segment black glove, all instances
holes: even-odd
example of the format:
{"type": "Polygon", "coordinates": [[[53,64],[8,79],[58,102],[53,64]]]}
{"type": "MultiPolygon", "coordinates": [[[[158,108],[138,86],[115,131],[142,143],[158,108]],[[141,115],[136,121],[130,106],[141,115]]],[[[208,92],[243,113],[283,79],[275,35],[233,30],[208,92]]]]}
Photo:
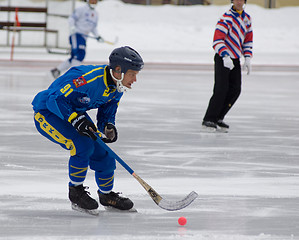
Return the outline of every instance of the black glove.
{"type": "Polygon", "coordinates": [[[96,39],[98,42],[104,42],[104,40],[101,36],[97,36],[96,39]]]}
{"type": "Polygon", "coordinates": [[[87,136],[94,140],[98,139],[94,132],[98,131],[97,130],[96,126],[90,121],[88,120],[84,114],[78,114],[77,116],[70,121],[73,127],[77,130],[79,134],[83,136],[87,136]]]}
{"type": "Polygon", "coordinates": [[[104,131],[104,135],[105,133],[106,138],[102,138],[103,142],[107,143],[111,143],[116,141],[118,137],[117,129],[116,128],[112,123],[107,123],[105,126],[104,131]]]}

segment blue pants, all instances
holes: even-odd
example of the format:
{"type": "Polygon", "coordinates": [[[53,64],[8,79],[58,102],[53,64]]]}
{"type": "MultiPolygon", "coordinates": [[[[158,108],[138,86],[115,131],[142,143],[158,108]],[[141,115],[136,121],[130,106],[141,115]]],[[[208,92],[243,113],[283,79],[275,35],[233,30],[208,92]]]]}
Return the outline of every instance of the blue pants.
{"type": "MultiPolygon", "coordinates": [[[[43,110],[34,114],[34,119],[37,130],[44,136],[53,142],[70,151],[69,166],[69,171],[70,185],[76,185],[83,184],[87,174],[88,167],[95,171],[95,178],[100,191],[104,193],[112,191],[114,180],[114,171],[116,167],[115,159],[109,156],[107,151],[104,149],[95,141],[86,136],[81,136],[71,124],[63,120],[48,110],[43,110]]],[[[85,116],[90,119],[88,115],[85,116]]]]}
{"type": "Polygon", "coordinates": [[[71,46],[71,57],[69,60],[71,63],[72,59],[75,59],[82,62],[84,60],[86,53],[86,41],[85,37],[80,34],[76,33],[77,34],[74,34],[69,37],[69,41],[71,46]]]}

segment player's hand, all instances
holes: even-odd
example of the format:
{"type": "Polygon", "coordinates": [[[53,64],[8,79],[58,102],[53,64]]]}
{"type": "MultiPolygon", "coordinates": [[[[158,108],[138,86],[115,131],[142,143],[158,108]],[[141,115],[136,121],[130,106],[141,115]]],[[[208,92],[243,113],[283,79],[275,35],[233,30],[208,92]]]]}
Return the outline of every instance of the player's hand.
{"type": "Polygon", "coordinates": [[[251,58],[249,57],[245,57],[245,61],[243,67],[244,70],[247,70],[247,75],[249,75],[251,71],[251,58]]]}
{"type": "Polygon", "coordinates": [[[96,39],[98,42],[104,42],[104,40],[101,36],[97,36],[96,39]]]}
{"type": "Polygon", "coordinates": [[[227,56],[223,57],[223,61],[224,67],[229,68],[231,71],[234,67],[234,65],[232,59],[231,60],[230,56],[226,55],[227,56]]]}
{"type": "Polygon", "coordinates": [[[68,31],[70,31],[70,35],[72,35],[76,33],[76,29],[75,26],[70,26],[70,30],[68,31]]]}
{"type": "Polygon", "coordinates": [[[72,125],[77,131],[80,135],[89,137],[90,138],[96,141],[97,137],[95,134],[95,133],[97,130],[96,126],[89,120],[88,120],[84,114],[77,114],[77,116],[70,121],[72,125]]]}
{"type": "Polygon", "coordinates": [[[104,133],[106,137],[102,138],[103,142],[107,143],[111,143],[116,141],[118,137],[118,135],[116,127],[111,123],[107,123],[104,129],[104,133]]]}

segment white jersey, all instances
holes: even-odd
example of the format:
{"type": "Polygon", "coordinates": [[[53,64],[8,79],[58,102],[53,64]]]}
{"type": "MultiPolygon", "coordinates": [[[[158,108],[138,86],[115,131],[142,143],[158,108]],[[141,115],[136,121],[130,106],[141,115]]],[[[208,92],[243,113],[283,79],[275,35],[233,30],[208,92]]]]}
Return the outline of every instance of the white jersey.
{"type": "Polygon", "coordinates": [[[75,9],[75,10],[69,18],[69,21],[70,29],[74,28],[76,33],[87,35],[91,32],[96,36],[98,36],[97,26],[98,18],[98,14],[95,10],[90,8],[88,4],[79,7],[75,9]]]}

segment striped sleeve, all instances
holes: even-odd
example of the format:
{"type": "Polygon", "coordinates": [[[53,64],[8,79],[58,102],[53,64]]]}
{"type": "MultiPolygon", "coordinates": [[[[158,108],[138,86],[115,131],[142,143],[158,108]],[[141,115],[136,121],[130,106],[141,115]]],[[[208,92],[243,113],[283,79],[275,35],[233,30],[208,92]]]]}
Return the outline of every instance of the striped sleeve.
{"type": "Polygon", "coordinates": [[[229,55],[227,48],[225,44],[225,40],[227,33],[228,35],[229,26],[227,22],[222,18],[217,22],[216,29],[214,34],[213,45],[214,50],[221,56],[229,55]]]}
{"type": "Polygon", "coordinates": [[[243,45],[243,53],[245,57],[252,57],[253,40],[253,34],[251,22],[250,16],[247,14],[246,13],[246,18],[247,18],[249,23],[250,23],[247,27],[247,33],[246,33],[243,45]]]}
{"type": "Polygon", "coordinates": [[[231,58],[235,59],[239,58],[243,55],[246,57],[252,57],[252,52],[253,36],[250,16],[244,12],[240,15],[235,11],[231,9],[222,16],[216,25],[213,41],[213,47],[216,53],[223,57],[228,54],[231,58]]]}

